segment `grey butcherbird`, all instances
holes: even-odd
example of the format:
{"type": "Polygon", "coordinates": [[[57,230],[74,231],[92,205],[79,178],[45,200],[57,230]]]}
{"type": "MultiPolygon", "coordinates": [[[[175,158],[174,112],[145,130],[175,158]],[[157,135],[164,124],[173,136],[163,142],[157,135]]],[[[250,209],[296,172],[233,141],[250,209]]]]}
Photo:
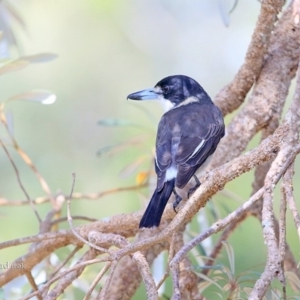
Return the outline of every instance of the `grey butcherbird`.
{"type": "Polygon", "coordinates": [[[139,227],[148,227],[159,226],[164,209],[172,192],[174,192],[176,199],[173,205],[174,210],[181,200],[181,197],[176,192],[175,187],[182,189],[189,181],[193,176],[197,184],[188,191],[188,197],[201,185],[195,174],[196,170],[203,168],[208,159],[214,152],[221,138],[224,136],[225,128],[223,117],[219,108],[213,103],[208,95],[200,85],[194,79],[181,75],[167,77],[158,82],[154,88],[145,90],[130,94],[127,99],[138,100],[160,100],[165,108],[165,113],[160,120],[157,132],[155,162],[155,170],[157,174],[157,186],[145,212],[140,222],[139,227]]]}

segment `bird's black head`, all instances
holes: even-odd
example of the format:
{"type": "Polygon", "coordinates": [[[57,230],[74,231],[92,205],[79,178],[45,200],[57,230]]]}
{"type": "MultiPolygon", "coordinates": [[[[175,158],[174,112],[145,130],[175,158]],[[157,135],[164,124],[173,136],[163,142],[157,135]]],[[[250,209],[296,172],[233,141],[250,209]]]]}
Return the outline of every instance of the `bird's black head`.
{"type": "Polygon", "coordinates": [[[193,79],[189,77],[182,75],[173,75],[175,76],[170,76],[163,79],[156,84],[154,88],[145,90],[128,95],[128,99],[137,100],[161,100],[162,103],[166,111],[180,105],[183,105],[194,102],[211,102],[210,98],[201,86],[193,79]]]}

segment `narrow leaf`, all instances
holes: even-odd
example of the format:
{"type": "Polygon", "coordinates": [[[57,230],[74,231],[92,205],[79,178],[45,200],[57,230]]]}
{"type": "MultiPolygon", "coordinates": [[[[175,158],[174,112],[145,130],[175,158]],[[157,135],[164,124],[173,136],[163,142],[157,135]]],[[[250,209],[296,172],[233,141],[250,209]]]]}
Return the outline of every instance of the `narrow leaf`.
{"type": "Polygon", "coordinates": [[[218,0],[219,7],[219,11],[221,15],[222,20],[225,26],[228,27],[229,25],[229,10],[227,6],[227,1],[222,0],[218,0]]]}
{"type": "Polygon", "coordinates": [[[131,122],[131,121],[125,119],[121,119],[105,118],[107,119],[102,119],[97,122],[98,125],[102,126],[106,126],[110,127],[115,126],[137,126],[137,124],[131,122]]]}
{"type": "Polygon", "coordinates": [[[212,284],[216,286],[222,291],[223,291],[223,288],[216,282],[212,279],[211,279],[205,275],[201,273],[197,274],[197,276],[198,276],[206,281],[211,283],[212,284]]]}
{"type": "Polygon", "coordinates": [[[10,72],[17,71],[24,68],[29,65],[29,61],[23,60],[13,60],[15,61],[11,61],[0,67],[0,75],[10,72]]]}
{"type": "Polygon", "coordinates": [[[193,268],[198,269],[205,270],[203,269],[215,270],[219,270],[223,269],[223,266],[221,265],[216,265],[208,266],[202,265],[204,266],[197,266],[193,268]]]}
{"type": "Polygon", "coordinates": [[[212,283],[207,281],[204,281],[198,284],[198,293],[202,294],[204,290],[208,288],[212,283]]]}
{"type": "Polygon", "coordinates": [[[243,290],[248,297],[252,291],[252,288],[246,287],[244,287],[243,290]]]}
{"type": "Polygon", "coordinates": [[[271,290],[272,295],[272,299],[278,300],[282,299],[281,296],[281,292],[276,288],[271,290]]]}
{"type": "Polygon", "coordinates": [[[24,56],[20,57],[21,60],[25,60],[30,62],[31,63],[37,63],[48,62],[53,60],[57,58],[58,56],[58,55],[50,53],[41,53],[39,54],[27,56],[24,56]]]}
{"type": "Polygon", "coordinates": [[[231,274],[234,275],[235,273],[235,269],[234,252],[233,247],[229,244],[227,242],[223,241],[222,243],[227,253],[228,258],[230,266],[231,274]]]}
{"type": "Polygon", "coordinates": [[[226,27],[228,27],[230,22],[229,15],[235,8],[237,6],[238,0],[218,0],[219,5],[219,9],[222,19],[223,22],[226,27]],[[232,3],[233,1],[233,5],[232,3]]]}
{"type": "Polygon", "coordinates": [[[7,128],[9,132],[10,135],[13,136],[14,136],[13,120],[13,116],[11,112],[9,110],[6,114],[6,122],[7,128]]]}
{"type": "Polygon", "coordinates": [[[219,219],[220,219],[218,210],[217,206],[212,202],[214,201],[209,201],[207,204],[206,208],[207,206],[207,208],[211,214],[213,218],[214,222],[215,222],[219,219]]]}
{"type": "Polygon", "coordinates": [[[224,295],[223,297],[220,293],[217,292],[214,292],[214,294],[218,296],[221,300],[224,299],[224,295]]]}
{"type": "Polygon", "coordinates": [[[7,101],[21,100],[22,101],[30,101],[37,102],[43,104],[53,104],[56,100],[56,95],[49,91],[45,90],[34,90],[14,96],[8,99],[7,101]]]}
{"type": "Polygon", "coordinates": [[[23,29],[26,29],[26,27],[25,23],[23,19],[17,10],[7,1],[5,1],[5,6],[8,11],[9,11],[10,15],[11,16],[16,20],[23,29]]]}
{"type": "Polygon", "coordinates": [[[99,149],[96,154],[97,154],[97,156],[103,155],[105,153],[109,152],[115,147],[119,146],[119,144],[113,144],[115,145],[111,145],[105,146],[99,149]]]}
{"type": "Polygon", "coordinates": [[[195,247],[197,251],[198,251],[201,256],[207,256],[207,254],[205,250],[205,249],[201,243],[200,243],[195,247]]]}
{"type": "Polygon", "coordinates": [[[286,280],[289,281],[290,284],[296,286],[299,290],[300,288],[300,280],[295,273],[291,272],[285,272],[286,280]]]}

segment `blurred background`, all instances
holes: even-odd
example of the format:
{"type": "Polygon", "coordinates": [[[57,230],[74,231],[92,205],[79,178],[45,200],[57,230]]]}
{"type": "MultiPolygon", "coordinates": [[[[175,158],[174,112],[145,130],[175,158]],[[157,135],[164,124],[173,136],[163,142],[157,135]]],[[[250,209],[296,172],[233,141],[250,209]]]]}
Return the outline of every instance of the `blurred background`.
{"type": "MultiPolygon", "coordinates": [[[[157,124],[163,111],[157,102],[137,103],[125,100],[128,94],[154,85],[164,77],[177,74],[187,75],[197,80],[213,98],[224,85],[231,81],[243,61],[256,21],[260,7],[259,1],[247,0],[239,1],[232,13],[228,13],[236,1],[216,0],[179,1],[155,0],[124,1],[120,0],[15,0],[0,2],[2,8],[5,3],[13,6],[21,20],[8,13],[3,13],[2,17],[13,31],[19,48],[12,47],[9,52],[10,58],[41,53],[53,53],[58,55],[57,59],[47,63],[33,64],[22,70],[6,74],[0,77],[1,102],[14,95],[38,88],[50,90],[57,95],[57,102],[48,106],[30,102],[11,102],[6,107],[6,112],[12,115],[15,139],[32,159],[39,172],[43,175],[53,192],[70,193],[72,181],[72,172],[76,172],[75,192],[91,193],[138,184],[140,177],[151,169],[153,149],[157,124]]],[[[139,191],[118,193],[95,200],[77,200],[72,202],[72,214],[101,219],[117,214],[132,212],[143,208],[149,198],[150,190],[146,188],[139,191]]],[[[250,269],[257,271],[263,270],[266,253],[258,221],[250,218],[230,237],[229,242],[234,248],[237,273],[250,269]]],[[[29,206],[0,207],[1,228],[0,241],[31,235],[38,233],[38,224],[29,206]]],[[[237,207],[250,196],[253,173],[243,175],[225,188],[236,195],[231,198],[223,193],[214,197],[206,215],[208,225],[216,218],[237,207]]],[[[12,200],[25,200],[12,168],[4,152],[0,150],[0,197],[12,200]]],[[[35,176],[16,154],[13,149],[9,148],[18,168],[22,181],[32,199],[44,194],[35,176]]],[[[1,261],[11,261],[24,253],[28,246],[22,246],[1,251],[1,261]]],[[[291,218],[288,239],[297,260],[299,255],[298,239],[291,218]]],[[[49,210],[50,204],[38,205],[38,210],[44,217],[49,210]]],[[[2,127],[0,133],[4,140],[9,140],[2,127]]],[[[256,138],[248,148],[254,147],[260,138],[256,138]]],[[[226,264],[228,259],[223,255],[219,260],[226,264]]],[[[68,228],[67,224],[61,224],[60,228],[68,228]]],[[[195,224],[194,231],[201,230],[195,224]]],[[[298,172],[300,167],[298,158],[297,167],[298,172]]],[[[299,182],[299,174],[294,178],[299,182]]],[[[299,187],[295,192],[299,197],[299,187]]],[[[156,179],[150,176],[150,182],[156,179]]]]}

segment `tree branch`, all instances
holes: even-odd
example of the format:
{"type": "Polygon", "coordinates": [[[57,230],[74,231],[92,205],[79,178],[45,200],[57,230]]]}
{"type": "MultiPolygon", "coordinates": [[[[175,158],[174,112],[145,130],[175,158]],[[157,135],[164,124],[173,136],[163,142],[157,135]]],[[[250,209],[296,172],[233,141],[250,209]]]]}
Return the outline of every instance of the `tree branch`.
{"type": "Polygon", "coordinates": [[[227,115],[237,109],[243,102],[247,94],[260,74],[264,62],[272,32],[279,12],[280,12],[285,1],[281,0],[271,1],[273,0],[263,0],[261,3],[261,9],[255,29],[246,55],[244,64],[240,68],[233,81],[222,89],[217,95],[215,99],[215,104],[220,107],[224,115],[227,115]]]}

